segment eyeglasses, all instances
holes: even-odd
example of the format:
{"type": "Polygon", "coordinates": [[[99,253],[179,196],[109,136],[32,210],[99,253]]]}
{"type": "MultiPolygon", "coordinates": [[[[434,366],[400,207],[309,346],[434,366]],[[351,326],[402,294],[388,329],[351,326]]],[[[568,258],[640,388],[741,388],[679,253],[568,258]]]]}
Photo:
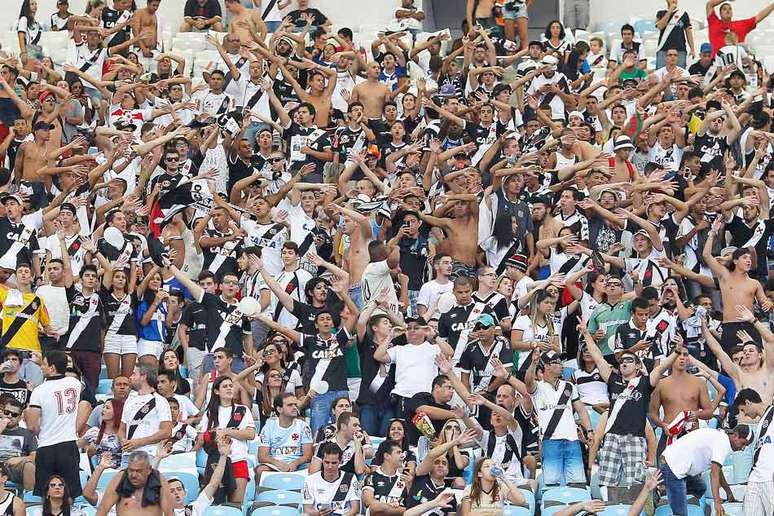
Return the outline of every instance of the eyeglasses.
{"type": "Polygon", "coordinates": [[[279,338],[281,339],[274,339],[271,341],[273,344],[280,345],[284,345],[288,344],[288,341],[285,339],[279,338]]]}
{"type": "Polygon", "coordinates": [[[277,352],[277,350],[275,349],[265,349],[263,352],[263,356],[266,356],[271,355],[277,352]]]}
{"type": "Polygon", "coordinates": [[[272,163],[277,163],[285,160],[285,158],[283,157],[278,157],[276,158],[271,158],[267,159],[267,162],[272,163]]]}
{"type": "Polygon", "coordinates": [[[51,488],[63,488],[66,486],[62,483],[50,483],[48,487],[51,488]]]}
{"type": "Polygon", "coordinates": [[[622,283],[613,281],[614,282],[608,281],[607,281],[606,285],[609,287],[621,287],[622,285],[622,283]]]}
{"type": "Polygon", "coordinates": [[[21,412],[16,412],[7,410],[3,410],[4,415],[14,417],[19,417],[21,414],[21,412]]]}
{"type": "Polygon", "coordinates": [[[236,280],[224,280],[223,279],[222,284],[231,285],[238,285],[238,281],[236,280]]]}

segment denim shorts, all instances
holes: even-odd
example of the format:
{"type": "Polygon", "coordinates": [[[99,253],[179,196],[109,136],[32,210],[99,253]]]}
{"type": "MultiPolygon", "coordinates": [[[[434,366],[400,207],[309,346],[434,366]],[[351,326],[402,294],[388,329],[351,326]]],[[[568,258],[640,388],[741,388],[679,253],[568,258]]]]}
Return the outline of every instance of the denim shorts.
{"type": "Polygon", "coordinates": [[[514,20],[518,18],[528,18],[527,7],[525,3],[515,4],[508,2],[506,2],[503,6],[502,10],[503,14],[503,18],[507,20],[514,20]]]}

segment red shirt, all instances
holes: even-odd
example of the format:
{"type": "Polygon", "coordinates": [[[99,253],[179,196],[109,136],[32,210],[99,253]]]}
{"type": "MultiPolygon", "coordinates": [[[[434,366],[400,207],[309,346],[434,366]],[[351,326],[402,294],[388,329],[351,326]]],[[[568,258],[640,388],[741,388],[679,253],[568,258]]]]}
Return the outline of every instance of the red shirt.
{"type": "Polygon", "coordinates": [[[722,48],[725,44],[725,34],[731,31],[737,35],[739,44],[744,42],[747,34],[758,26],[755,17],[741,20],[727,21],[722,21],[713,10],[708,17],[708,27],[709,39],[713,49],[712,54],[714,57],[718,49],[722,48]]]}

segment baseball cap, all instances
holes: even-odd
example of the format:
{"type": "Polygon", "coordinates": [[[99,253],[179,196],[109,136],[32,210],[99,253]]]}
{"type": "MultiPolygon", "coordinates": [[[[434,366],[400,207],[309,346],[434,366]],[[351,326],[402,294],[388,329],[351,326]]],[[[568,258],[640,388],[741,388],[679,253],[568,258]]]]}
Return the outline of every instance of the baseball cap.
{"type": "Polygon", "coordinates": [[[407,324],[413,322],[417,324],[419,326],[427,326],[427,322],[424,318],[420,316],[413,315],[405,318],[404,317],[404,322],[407,324]]]}
{"type": "Polygon", "coordinates": [[[749,425],[745,424],[739,424],[733,428],[728,428],[724,430],[726,434],[735,434],[744,439],[748,443],[752,441],[754,434],[752,430],[749,425]]]}
{"type": "Polygon", "coordinates": [[[35,123],[33,127],[33,131],[42,130],[50,130],[54,128],[53,124],[51,124],[47,122],[41,121],[39,121],[35,123]]]}
{"type": "Polygon", "coordinates": [[[489,314],[484,313],[479,316],[474,325],[474,330],[480,326],[484,328],[490,328],[496,325],[496,322],[493,317],[489,314]]]}
{"type": "Polygon", "coordinates": [[[45,101],[49,96],[54,96],[54,95],[51,91],[47,90],[43,90],[39,95],[38,99],[41,103],[45,101]]]}
{"type": "Polygon", "coordinates": [[[584,120],[584,118],[583,114],[579,111],[571,111],[568,116],[568,120],[574,117],[577,117],[581,119],[582,120],[584,120]]]}
{"type": "Polygon", "coordinates": [[[16,194],[11,194],[4,197],[3,197],[1,202],[5,205],[9,200],[14,200],[20,205],[24,204],[23,203],[22,197],[16,194]]]}
{"type": "Polygon", "coordinates": [[[641,229],[634,233],[633,237],[635,237],[639,235],[644,237],[652,241],[650,234],[645,230],[643,229],[641,229]]]}
{"type": "Polygon", "coordinates": [[[60,212],[64,210],[66,210],[72,212],[75,216],[76,212],[76,208],[72,203],[66,202],[60,206],[60,212]]]}
{"type": "Polygon", "coordinates": [[[565,358],[564,354],[552,350],[542,354],[541,361],[543,364],[547,364],[555,362],[562,362],[565,358]]]}
{"type": "Polygon", "coordinates": [[[541,63],[542,65],[546,65],[552,67],[549,69],[553,70],[557,70],[558,59],[555,57],[551,55],[547,55],[542,58],[541,63]]]}
{"type": "Polygon", "coordinates": [[[704,42],[700,47],[700,53],[712,53],[713,48],[711,44],[707,42],[704,42]]]}

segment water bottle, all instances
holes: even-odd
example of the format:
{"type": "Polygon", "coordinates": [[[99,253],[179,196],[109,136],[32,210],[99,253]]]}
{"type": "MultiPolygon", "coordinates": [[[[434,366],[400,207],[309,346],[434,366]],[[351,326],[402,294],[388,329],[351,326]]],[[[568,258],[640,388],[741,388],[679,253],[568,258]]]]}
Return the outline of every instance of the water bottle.
{"type": "Polygon", "coordinates": [[[495,465],[490,468],[490,473],[497,479],[501,479],[504,475],[504,470],[499,466],[495,465]]]}

